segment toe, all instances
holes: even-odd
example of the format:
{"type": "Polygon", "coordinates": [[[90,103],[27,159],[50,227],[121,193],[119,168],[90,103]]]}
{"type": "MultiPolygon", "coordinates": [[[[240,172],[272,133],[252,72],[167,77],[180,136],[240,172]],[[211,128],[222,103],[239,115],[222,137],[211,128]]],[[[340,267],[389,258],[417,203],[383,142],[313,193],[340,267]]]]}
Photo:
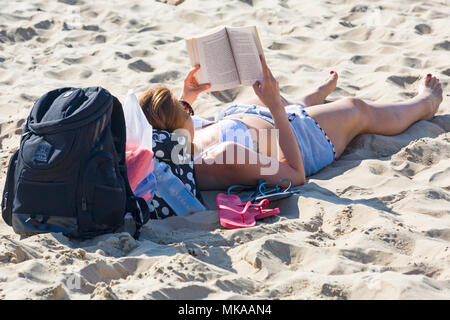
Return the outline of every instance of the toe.
{"type": "Polygon", "coordinates": [[[333,71],[333,70],[329,72],[329,76],[331,80],[332,79],[336,77],[337,77],[337,75],[336,71],[333,71]]]}
{"type": "Polygon", "coordinates": [[[431,82],[431,87],[434,88],[435,88],[436,84],[437,84],[437,80],[436,77],[432,77],[431,82]]]}
{"type": "Polygon", "coordinates": [[[435,78],[435,86],[436,88],[440,85],[440,81],[436,76],[435,78]]]}

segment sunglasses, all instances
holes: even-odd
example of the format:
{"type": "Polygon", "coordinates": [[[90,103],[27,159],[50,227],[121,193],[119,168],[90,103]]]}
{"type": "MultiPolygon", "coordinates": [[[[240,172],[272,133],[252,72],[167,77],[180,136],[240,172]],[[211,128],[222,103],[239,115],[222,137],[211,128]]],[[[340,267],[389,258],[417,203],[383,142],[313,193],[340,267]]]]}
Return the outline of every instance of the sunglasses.
{"type": "Polygon", "coordinates": [[[192,107],[187,101],[183,99],[179,99],[179,103],[180,101],[183,105],[186,111],[192,116],[194,115],[194,111],[192,107]]]}

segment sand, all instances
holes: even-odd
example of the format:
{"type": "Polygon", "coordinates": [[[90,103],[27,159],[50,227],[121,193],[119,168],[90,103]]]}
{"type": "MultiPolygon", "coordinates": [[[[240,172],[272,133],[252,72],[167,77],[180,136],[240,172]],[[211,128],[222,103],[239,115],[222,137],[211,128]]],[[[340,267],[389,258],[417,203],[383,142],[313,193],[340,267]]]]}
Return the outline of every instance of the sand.
{"type": "MultiPolygon", "coordinates": [[[[17,149],[21,131],[34,100],[49,90],[67,86],[83,87],[102,85],[122,100],[129,89],[140,92],[151,86],[164,84],[179,94],[190,66],[183,39],[220,25],[257,25],[268,63],[279,82],[282,91],[289,99],[308,93],[326,78],[330,70],[336,70],[340,76],[338,87],[327,99],[333,101],[351,95],[375,101],[403,101],[415,94],[420,78],[430,72],[440,78],[444,89],[444,100],[435,118],[430,121],[420,121],[398,136],[365,135],[356,138],[338,161],[310,178],[299,195],[274,204],[282,210],[279,216],[260,221],[254,229],[226,230],[220,226],[214,204],[215,192],[204,193],[210,210],[187,217],[175,217],[147,223],[138,242],[125,233],[105,235],[85,242],[74,242],[59,234],[44,234],[21,239],[4,222],[0,221],[0,299],[450,299],[450,98],[448,88],[450,80],[450,5],[448,1],[371,1],[213,0],[107,1],[103,0],[17,1],[0,0],[0,182],[3,187],[9,156],[17,149]]],[[[208,116],[231,103],[252,97],[252,89],[242,87],[224,92],[201,95],[194,106],[198,114],[208,116]]]]}

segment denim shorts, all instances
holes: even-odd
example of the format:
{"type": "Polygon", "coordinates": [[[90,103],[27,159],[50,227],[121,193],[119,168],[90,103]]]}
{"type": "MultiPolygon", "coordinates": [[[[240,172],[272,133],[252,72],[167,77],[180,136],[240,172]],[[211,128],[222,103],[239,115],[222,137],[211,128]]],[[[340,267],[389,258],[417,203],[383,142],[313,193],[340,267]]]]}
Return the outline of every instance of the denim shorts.
{"type": "MultiPolygon", "coordinates": [[[[310,176],[332,163],[336,158],[336,150],[331,140],[317,122],[308,115],[303,106],[299,105],[288,105],[285,109],[293,131],[300,149],[306,176],[310,176]]],[[[220,119],[232,115],[245,114],[257,116],[273,124],[273,120],[269,108],[256,105],[251,105],[235,104],[225,109],[219,116],[220,119]]]]}

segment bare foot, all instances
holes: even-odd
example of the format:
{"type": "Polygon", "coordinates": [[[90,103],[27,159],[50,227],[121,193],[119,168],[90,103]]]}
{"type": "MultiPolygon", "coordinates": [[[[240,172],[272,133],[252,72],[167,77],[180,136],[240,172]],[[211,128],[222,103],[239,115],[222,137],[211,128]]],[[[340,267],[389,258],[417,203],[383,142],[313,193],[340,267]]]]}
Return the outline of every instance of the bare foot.
{"type": "Polygon", "coordinates": [[[428,109],[424,118],[426,120],[430,120],[434,116],[438,109],[440,104],[443,99],[443,95],[442,97],[443,91],[441,85],[439,81],[436,77],[432,77],[429,73],[422,81],[420,85],[418,90],[418,94],[416,98],[425,100],[429,110],[428,109]]]}
{"type": "Polygon", "coordinates": [[[325,82],[321,85],[313,92],[299,99],[305,106],[312,106],[326,103],[325,102],[325,98],[335,90],[337,83],[338,75],[335,71],[331,71],[329,76],[325,82]]]}
{"type": "Polygon", "coordinates": [[[324,101],[326,97],[334,91],[337,85],[338,75],[335,71],[331,71],[330,75],[326,81],[317,89],[318,94],[323,101],[324,101]]]}

